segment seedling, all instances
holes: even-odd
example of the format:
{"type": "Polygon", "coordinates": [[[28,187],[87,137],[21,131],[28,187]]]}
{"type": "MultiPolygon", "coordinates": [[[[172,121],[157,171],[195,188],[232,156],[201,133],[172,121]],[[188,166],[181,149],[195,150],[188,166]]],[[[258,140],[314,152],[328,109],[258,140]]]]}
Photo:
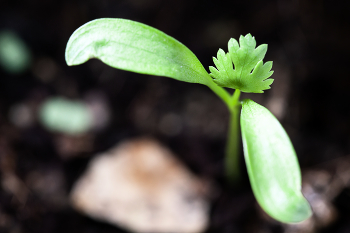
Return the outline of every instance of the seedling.
{"type": "Polygon", "coordinates": [[[0,31],[0,66],[7,72],[14,75],[23,73],[27,69],[29,68],[31,61],[32,55],[31,57],[31,52],[25,43],[15,32],[8,30],[0,31]]]}
{"type": "Polygon", "coordinates": [[[210,75],[194,54],[185,46],[173,38],[156,29],[138,22],[122,19],[112,19],[106,18],[91,21],[77,29],[69,39],[66,50],[66,61],[68,65],[79,65],[92,58],[96,58],[108,65],[115,68],[145,74],[169,77],[181,81],[206,85],[226,104],[231,115],[228,133],[225,162],[228,179],[235,183],[239,180],[239,124],[241,130],[245,160],[251,185],[255,196],[261,207],[272,217],[282,222],[291,223],[299,222],[308,218],[312,213],[308,203],[301,193],[301,172],[293,146],[288,136],[282,126],[269,110],[249,99],[239,101],[241,91],[251,93],[262,93],[269,88],[274,80],[269,78],[272,74],[272,62],[262,63],[267,50],[267,45],[261,45],[256,48],[256,40],[249,34],[240,37],[239,43],[234,39],[230,39],[228,43],[228,54],[220,48],[214,61],[216,68],[210,67],[210,75]],[[231,95],[225,88],[232,88],[236,91],[231,95]]]}
{"type": "Polygon", "coordinates": [[[78,101],[74,101],[58,97],[54,97],[47,100],[41,105],[39,113],[40,120],[45,127],[54,132],[58,132],[71,135],[78,135],[86,132],[92,128],[92,117],[87,105],[82,102],[78,101]]]}

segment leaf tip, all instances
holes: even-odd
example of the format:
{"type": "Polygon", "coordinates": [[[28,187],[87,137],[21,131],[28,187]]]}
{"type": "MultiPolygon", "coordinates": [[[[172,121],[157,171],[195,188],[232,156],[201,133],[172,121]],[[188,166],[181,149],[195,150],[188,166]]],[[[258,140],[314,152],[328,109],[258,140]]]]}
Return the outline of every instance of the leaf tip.
{"type": "Polygon", "coordinates": [[[307,200],[303,197],[302,197],[303,199],[295,210],[295,215],[291,222],[292,222],[296,223],[301,222],[307,219],[312,216],[313,213],[310,205],[307,200]]]}

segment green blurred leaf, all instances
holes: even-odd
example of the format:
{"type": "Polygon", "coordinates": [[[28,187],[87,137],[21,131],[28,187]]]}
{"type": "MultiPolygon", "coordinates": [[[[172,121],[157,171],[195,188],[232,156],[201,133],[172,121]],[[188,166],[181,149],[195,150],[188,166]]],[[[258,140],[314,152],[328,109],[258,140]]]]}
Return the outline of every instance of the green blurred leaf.
{"type": "Polygon", "coordinates": [[[66,50],[66,61],[68,65],[79,65],[91,58],[97,58],[112,67],[129,71],[146,74],[168,77],[187,82],[206,84],[212,82],[211,78],[194,54],[185,46],[173,38],[154,28],[131,20],[106,18],[91,21],[77,29],[72,35],[68,42],[66,50]]]}
{"type": "Polygon", "coordinates": [[[263,59],[267,50],[267,45],[265,44],[261,45],[256,48],[256,43],[255,38],[248,34],[245,37],[241,36],[238,43],[235,39],[231,38],[228,43],[228,48],[229,52],[226,54],[221,48],[217,54],[217,58],[212,58],[216,67],[209,67],[211,75],[219,86],[242,90],[242,92],[255,93],[263,93],[263,90],[270,89],[270,85],[273,83],[273,79],[267,79],[274,73],[271,70],[272,66],[272,62],[267,62],[263,64],[263,59]]]}
{"type": "Polygon", "coordinates": [[[269,110],[251,100],[244,100],[242,105],[241,118],[241,126],[243,143],[245,159],[251,184],[255,197],[262,208],[272,217],[282,222],[292,223],[302,221],[310,217],[312,212],[308,203],[301,193],[301,173],[295,151],[289,138],[282,126],[269,110]]]}
{"type": "Polygon", "coordinates": [[[48,100],[43,103],[40,110],[40,119],[44,126],[50,130],[62,133],[71,134],[80,134],[85,132],[89,130],[92,124],[91,116],[87,106],[83,102],[77,101],[73,101],[65,99],[60,97],[56,97],[48,100]]]}
{"type": "Polygon", "coordinates": [[[31,54],[29,50],[26,45],[21,38],[17,36],[14,32],[10,31],[2,31],[0,34],[0,64],[6,71],[10,73],[17,74],[22,72],[26,70],[29,66],[31,62],[31,54]]]}

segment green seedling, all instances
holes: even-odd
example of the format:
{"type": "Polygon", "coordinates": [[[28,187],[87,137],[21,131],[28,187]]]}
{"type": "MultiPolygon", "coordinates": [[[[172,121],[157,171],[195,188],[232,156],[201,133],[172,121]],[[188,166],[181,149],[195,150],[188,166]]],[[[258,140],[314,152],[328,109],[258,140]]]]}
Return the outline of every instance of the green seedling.
{"type": "Polygon", "coordinates": [[[256,41],[251,35],[241,36],[238,43],[235,39],[230,39],[228,43],[228,54],[220,49],[214,61],[216,68],[210,67],[210,75],[194,54],[185,46],[175,39],[156,29],[138,22],[122,19],[112,19],[106,18],[91,21],[80,27],[73,33],[68,42],[65,56],[68,65],[79,65],[92,58],[97,58],[109,66],[120,69],[144,74],[169,77],[181,81],[206,85],[226,104],[231,115],[229,125],[225,162],[227,176],[233,183],[237,183],[239,179],[240,129],[242,136],[244,155],[249,177],[254,194],[261,207],[272,217],[282,222],[289,223],[299,222],[308,218],[312,213],[308,203],[301,193],[301,172],[293,146],[288,136],[282,126],[269,110],[249,99],[241,101],[239,99],[241,92],[255,93],[262,93],[269,88],[274,80],[269,78],[272,74],[272,62],[263,63],[263,59],[267,50],[267,45],[261,45],[256,48],[256,41]],[[236,91],[231,95],[225,88],[232,88],[236,91]]]}
{"type": "Polygon", "coordinates": [[[59,97],[55,97],[47,100],[41,105],[39,113],[40,120],[45,127],[53,132],[57,132],[72,135],[78,135],[86,132],[91,129],[92,123],[92,118],[88,108],[83,102],[70,100],[59,97]]]}
{"type": "Polygon", "coordinates": [[[31,53],[29,49],[25,43],[15,32],[7,30],[3,30],[5,31],[0,31],[0,66],[9,73],[14,74],[18,74],[22,73],[29,68],[31,61],[31,53]]]}

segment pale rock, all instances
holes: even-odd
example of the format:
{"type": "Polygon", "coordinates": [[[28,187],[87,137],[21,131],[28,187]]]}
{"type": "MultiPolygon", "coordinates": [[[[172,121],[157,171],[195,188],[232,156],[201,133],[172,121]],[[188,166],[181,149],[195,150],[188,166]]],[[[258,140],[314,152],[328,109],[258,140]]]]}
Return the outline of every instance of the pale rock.
{"type": "Polygon", "coordinates": [[[91,162],[85,174],[76,182],[71,194],[72,205],[78,210],[94,218],[120,226],[135,232],[193,233],[204,231],[208,224],[208,213],[209,205],[207,200],[209,189],[207,183],[191,174],[175,157],[169,150],[150,139],[140,139],[123,142],[115,148],[104,154],[96,156],[91,162]]]}

